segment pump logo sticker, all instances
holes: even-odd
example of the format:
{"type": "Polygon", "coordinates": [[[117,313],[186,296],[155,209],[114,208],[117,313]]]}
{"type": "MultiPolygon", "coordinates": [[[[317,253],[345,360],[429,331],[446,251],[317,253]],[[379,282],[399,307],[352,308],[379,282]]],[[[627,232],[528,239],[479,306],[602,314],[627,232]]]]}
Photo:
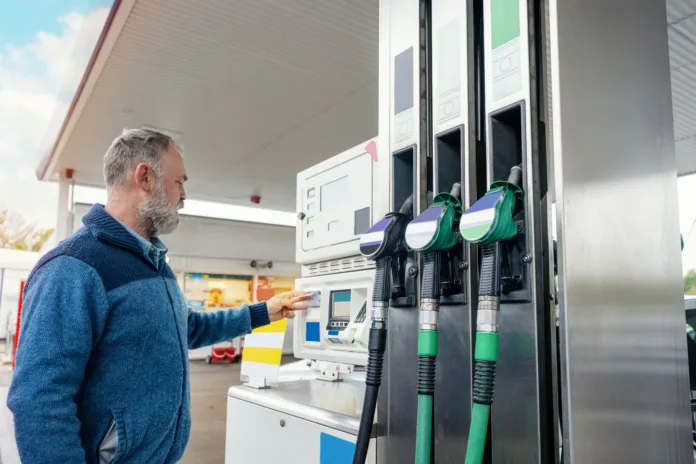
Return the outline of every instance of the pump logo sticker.
{"type": "Polygon", "coordinates": [[[405,239],[408,246],[412,249],[417,251],[424,248],[431,243],[437,231],[439,220],[443,212],[443,208],[439,206],[432,206],[424,212],[410,223],[408,225],[405,232],[405,239]]]}
{"type": "Polygon", "coordinates": [[[366,233],[361,236],[359,244],[361,254],[367,257],[370,257],[378,251],[384,240],[385,236],[385,232],[388,226],[392,222],[392,218],[384,218],[371,227],[366,233]]]}
{"type": "Polygon", "coordinates": [[[468,241],[474,241],[479,239],[485,235],[491,228],[495,219],[495,209],[502,197],[502,192],[489,193],[480,199],[470,208],[464,212],[460,220],[460,231],[464,239],[468,241]]]}

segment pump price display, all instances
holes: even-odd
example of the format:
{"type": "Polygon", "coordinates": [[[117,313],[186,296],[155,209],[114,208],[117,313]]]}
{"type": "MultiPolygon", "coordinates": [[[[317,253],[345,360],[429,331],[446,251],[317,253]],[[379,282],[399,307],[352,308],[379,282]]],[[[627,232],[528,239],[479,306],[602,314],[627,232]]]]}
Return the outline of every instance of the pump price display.
{"type": "Polygon", "coordinates": [[[333,318],[350,318],[350,309],[351,293],[348,289],[347,291],[335,291],[331,293],[331,313],[333,318]]]}

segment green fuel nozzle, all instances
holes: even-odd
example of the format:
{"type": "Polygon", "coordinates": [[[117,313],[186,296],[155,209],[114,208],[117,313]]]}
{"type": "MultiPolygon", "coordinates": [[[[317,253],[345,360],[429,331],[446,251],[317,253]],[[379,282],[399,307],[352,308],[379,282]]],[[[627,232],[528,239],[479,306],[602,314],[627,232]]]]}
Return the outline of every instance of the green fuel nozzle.
{"type": "Polygon", "coordinates": [[[373,285],[371,321],[368,345],[368,358],[365,396],[353,460],[353,464],[365,464],[374,419],[379,389],[381,384],[384,356],[387,339],[387,315],[391,293],[392,279],[400,289],[402,285],[399,281],[399,275],[394,269],[404,268],[397,263],[404,261],[408,252],[404,237],[413,204],[413,198],[411,195],[403,204],[398,212],[389,213],[361,236],[359,245],[361,254],[367,258],[374,261],[376,269],[373,285]]]}
{"type": "Polygon", "coordinates": [[[521,187],[522,173],[521,167],[515,166],[511,170],[507,181],[497,181],[492,183],[487,193],[462,215],[460,222],[460,231],[464,240],[475,244],[482,245],[505,240],[514,237],[517,233],[517,228],[513,216],[517,202],[523,200],[523,192],[521,187]]]}
{"type": "Polygon", "coordinates": [[[424,264],[421,283],[421,296],[419,314],[418,357],[418,395],[416,449],[416,464],[430,464],[432,454],[432,433],[433,401],[435,386],[435,371],[438,348],[438,319],[441,289],[441,266],[444,253],[457,245],[457,228],[462,209],[460,199],[461,185],[456,182],[449,193],[443,192],[434,197],[433,204],[407,226],[405,238],[407,246],[423,255],[424,264]]]}
{"type": "Polygon", "coordinates": [[[500,276],[501,254],[501,241],[516,237],[517,227],[513,217],[518,202],[523,199],[521,167],[515,166],[511,170],[507,181],[498,181],[493,183],[488,192],[463,214],[460,220],[460,232],[465,240],[480,245],[481,263],[477,312],[477,326],[474,359],[474,377],[472,390],[473,406],[465,464],[480,464],[483,460],[490,410],[493,400],[496,364],[498,356],[500,302],[501,286],[500,276]]]}
{"type": "Polygon", "coordinates": [[[406,242],[409,248],[422,254],[450,249],[456,244],[457,239],[455,225],[462,213],[461,203],[459,199],[461,192],[461,186],[457,183],[452,188],[451,193],[444,192],[435,196],[432,205],[409,224],[406,230],[406,242]]]}

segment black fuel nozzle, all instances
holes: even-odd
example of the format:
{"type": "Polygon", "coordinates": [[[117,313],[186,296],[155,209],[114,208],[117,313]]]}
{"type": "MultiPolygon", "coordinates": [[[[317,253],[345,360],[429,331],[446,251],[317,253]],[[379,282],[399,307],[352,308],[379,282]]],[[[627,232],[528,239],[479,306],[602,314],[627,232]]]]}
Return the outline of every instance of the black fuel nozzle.
{"type": "Polygon", "coordinates": [[[407,250],[404,239],[406,226],[411,220],[410,213],[413,207],[413,196],[411,195],[405,201],[398,212],[389,213],[364,233],[360,240],[360,251],[363,256],[376,262],[378,270],[373,293],[373,301],[388,301],[391,296],[389,273],[395,282],[394,290],[398,292],[404,288],[403,275],[402,269],[405,265],[407,250]],[[381,281],[383,285],[376,285],[381,281]]]}
{"type": "Polygon", "coordinates": [[[405,264],[408,250],[405,244],[405,229],[411,219],[410,212],[413,207],[413,196],[409,196],[398,212],[390,213],[371,227],[360,239],[360,250],[363,256],[374,261],[376,268],[373,286],[372,307],[372,321],[369,336],[365,396],[353,460],[353,464],[364,464],[366,460],[376,408],[378,392],[381,384],[384,356],[387,340],[387,312],[391,295],[391,279],[396,281],[395,287],[398,291],[404,287],[404,282],[397,279],[404,274],[398,270],[405,264]]]}

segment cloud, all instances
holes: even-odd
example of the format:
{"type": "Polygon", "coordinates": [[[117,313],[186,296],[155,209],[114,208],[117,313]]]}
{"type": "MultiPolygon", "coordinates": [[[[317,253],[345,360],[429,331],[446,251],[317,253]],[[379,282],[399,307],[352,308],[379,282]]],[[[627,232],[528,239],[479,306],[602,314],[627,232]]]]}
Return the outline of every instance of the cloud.
{"type": "Polygon", "coordinates": [[[39,31],[32,42],[16,46],[0,43],[0,140],[0,206],[18,211],[31,221],[46,227],[55,226],[57,195],[57,185],[37,181],[34,172],[36,164],[43,154],[40,150],[48,146],[55,138],[110,10],[101,7],[86,14],[73,12],[57,19],[63,27],[58,35],[39,31]]]}

